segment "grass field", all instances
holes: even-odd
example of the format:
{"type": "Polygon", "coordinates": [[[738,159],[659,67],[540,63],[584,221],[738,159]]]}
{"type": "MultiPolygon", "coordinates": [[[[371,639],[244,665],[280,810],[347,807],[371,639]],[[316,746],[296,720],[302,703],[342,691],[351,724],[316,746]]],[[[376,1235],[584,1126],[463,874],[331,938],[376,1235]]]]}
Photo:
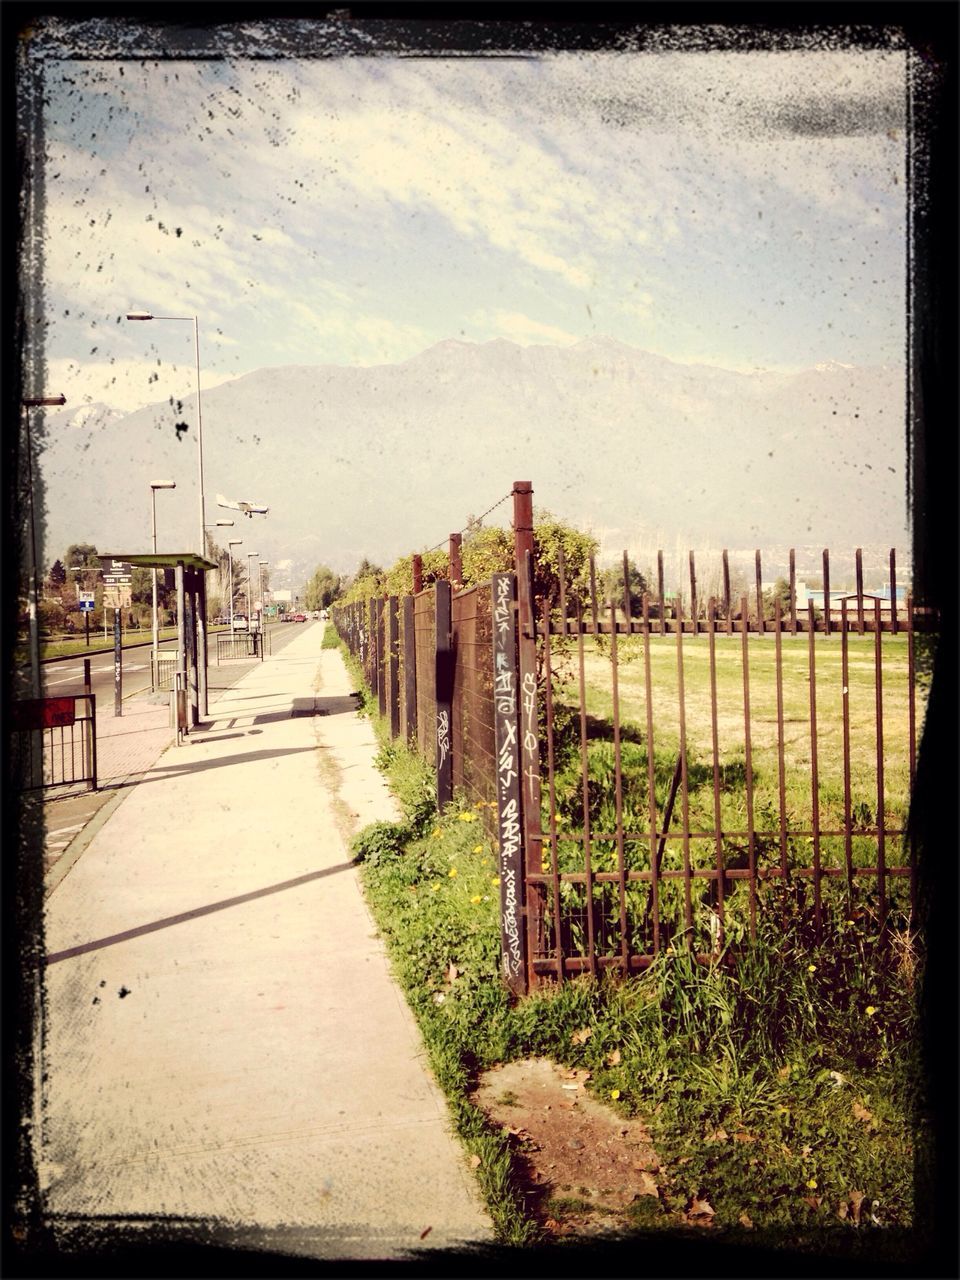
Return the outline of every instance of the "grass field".
{"type": "MultiPolygon", "coordinates": [[[[877,867],[882,826],[885,866],[907,865],[903,839],[910,794],[910,698],[906,636],[881,636],[879,719],[875,636],[848,635],[845,678],[841,637],[816,635],[813,648],[815,708],[811,707],[811,655],[809,635],[781,637],[782,741],[779,733],[776,640],[772,635],[748,637],[748,717],[746,713],[742,636],[716,636],[712,672],[709,638],[685,636],[682,643],[686,786],[676,796],[661,866],[668,874],[684,867],[683,827],[690,833],[689,856],[693,868],[746,866],[750,829],[760,869],[786,861],[790,868],[811,867],[815,852],[821,868],[847,870],[846,822],[850,826],[849,856],[852,869],[877,867]]],[[[554,642],[556,732],[554,785],[559,869],[566,872],[584,869],[584,787],[580,751],[580,706],[585,709],[589,778],[586,790],[593,871],[614,871],[618,864],[612,665],[609,638],[584,637],[582,691],[579,650],[575,640],[554,642]]],[[[680,676],[677,637],[650,636],[648,655],[641,636],[618,637],[617,685],[621,739],[619,758],[625,862],[629,871],[651,868],[650,825],[660,830],[681,748],[680,676]],[[646,662],[650,668],[655,819],[650,817],[646,662]]],[[[921,669],[914,693],[914,735],[919,738],[925,707],[926,682],[921,669]]],[[[904,876],[885,884],[887,898],[908,910],[909,881],[904,876]]],[[[582,892],[570,884],[563,890],[572,918],[583,905],[582,892]]],[[[609,915],[617,894],[610,885],[594,890],[609,915]]],[[[857,881],[861,897],[875,899],[876,877],[857,881]]],[[[668,889],[663,908],[680,912],[679,889],[668,889]]],[[[647,891],[637,886],[628,916],[642,910],[647,891]]],[[[831,887],[823,891],[844,910],[844,899],[831,887]]],[[[544,811],[545,831],[550,831],[550,811],[544,811]]]]}

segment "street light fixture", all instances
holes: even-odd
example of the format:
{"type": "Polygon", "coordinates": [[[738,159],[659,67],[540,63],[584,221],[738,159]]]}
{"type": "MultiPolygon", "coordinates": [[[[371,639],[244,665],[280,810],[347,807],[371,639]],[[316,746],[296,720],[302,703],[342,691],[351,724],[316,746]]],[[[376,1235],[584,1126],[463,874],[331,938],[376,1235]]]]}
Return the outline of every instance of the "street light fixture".
{"type": "Polygon", "coordinates": [[[229,604],[230,626],[231,637],[234,633],[234,594],[232,560],[232,548],[243,543],[242,539],[228,540],[227,546],[228,550],[229,574],[229,604]]]}
{"type": "MultiPolygon", "coordinates": [[[[158,591],[158,572],[157,567],[153,565],[152,572],[152,651],[151,674],[151,688],[155,689],[159,657],[158,591]]],[[[150,483],[151,495],[152,542],[154,557],[157,553],[156,508],[155,496],[158,489],[171,490],[176,488],[176,484],[173,480],[150,483]]]]}
{"type": "MultiPolygon", "coordinates": [[[[32,692],[34,697],[41,697],[38,604],[39,600],[38,567],[32,470],[32,445],[30,429],[30,413],[24,412],[28,480],[31,561],[29,585],[29,630],[32,692]]],[[[55,397],[22,398],[21,404],[24,410],[49,407],[62,407],[67,403],[63,394],[55,397]]]]}
{"type": "MultiPolygon", "coordinates": [[[[205,538],[206,532],[204,491],[200,362],[198,316],[161,316],[145,312],[126,312],[126,319],[133,321],[192,321],[194,329],[197,387],[197,428],[198,450],[200,517],[199,555],[205,558],[206,550],[205,538]]],[[[200,609],[197,618],[199,647],[201,656],[199,664],[198,688],[201,715],[207,715],[207,646],[206,621],[200,609]]]]}

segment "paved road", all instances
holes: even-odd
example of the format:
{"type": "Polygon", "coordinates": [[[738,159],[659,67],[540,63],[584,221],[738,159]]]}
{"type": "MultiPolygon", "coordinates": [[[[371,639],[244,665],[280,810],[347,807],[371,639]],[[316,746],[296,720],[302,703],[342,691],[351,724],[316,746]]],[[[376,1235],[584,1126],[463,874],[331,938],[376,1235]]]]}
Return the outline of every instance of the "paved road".
{"type": "MultiPolygon", "coordinates": [[[[44,663],[40,669],[44,695],[79,694],[84,692],[83,654],[44,663]]],[[[122,694],[125,699],[150,687],[150,647],[148,643],[142,646],[124,648],[122,660],[122,694]]],[[[114,654],[99,652],[90,656],[92,690],[101,706],[114,700],[114,654]]],[[[229,671],[229,684],[249,667],[233,661],[221,668],[217,668],[215,634],[211,633],[208,640],[208,664],[210,684],[223,684],[219,673],[229,671]]],[[[312,624],[285,623],[268,628],[270,645],[274,652],[280,652],[294,637],[312,624]]],[[[161,652],[173,654],[176,645],[166,640],[161,646],[161,652]]]]}

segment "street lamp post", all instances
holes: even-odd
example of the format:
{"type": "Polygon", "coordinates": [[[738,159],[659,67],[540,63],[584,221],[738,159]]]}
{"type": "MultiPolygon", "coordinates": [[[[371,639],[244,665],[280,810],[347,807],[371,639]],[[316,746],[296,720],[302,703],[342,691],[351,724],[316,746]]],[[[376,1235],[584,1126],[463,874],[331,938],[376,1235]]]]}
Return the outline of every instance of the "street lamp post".
{"type": "Polygon", "coordinates": [[[242,545],[243,541],[240,539],[228,540],[229,586],[229,606],[230,628],[231,637],[234,633],[234,591],[232,561],[233,561],[232,550],[234,546],[242,545]]]}
{"type": "Polygon", "coordinates": [[[38,566],[32,469],[32,445],[30,429],[30,408],[61,407],[67,402],[62,394],[56,397],[23,398],[21,402],[23,407],[26,438],[30,532],[30,552],[31,560],[29,584],[29,632],[32,692],[34,697],[41,697],[39,630],[38,605],[39,601],[38,566]]]}
{"type": "Polygon", "coordinates": [[[257,553],[247,553],[248,564],[247,585],[247,607],[248,633],[251,629],[252,618],[251,599],[252,567],[250,561],[255,558],[259,558],[257,553]]]}
{"type": "MultiPolygon", "coordinates": [[[[194,329],[197,387],[197,425],[200,520],[199,525],[199,555],[204,558],[206,553],[205,538],[206,533],[203,467],[203,454],[198,316],[160,316],[144,312],[133,312],[126,315],[127,320],[140,321],[192,321],[194,329]]],[[[201,608],[197,613],[197,623],[200,654],[198,689],[201,716],[207,714],[207,649],[206,622],[201,608]]]]}
{"type": "MultiPolygon", "coordinates": [[[[215,527],[234,527],[234,521],[223,519],[215,522],[215,527]]],[[[221,573],[221,559],[219,553],[218,555],[218,589],[220,585],[221,573]]],[[[222,600],[221,598],[219,615],[222,619],[222,600]]],[[[217,546],[218,553],[222,550],[217,546]]]]}
{"type": "MultiPolygon", "coordinates": [[[[159,655],[158,590],[158,571],[155,564],[152,569],[152,637],[151,688],[155,690],[156,684],[159,655]]],[[[154,557],[157,553],[156,506],[155,494],[158,489],[175,489],[177,484],[173,481],[163,481],[150,483],[151,495],[152,544],[154,557]]]]}
{"type": "Polygon", "coordinates": [[[263,629],[264,603],[263,570],[269,566],[269,561],[261,560],[258,567],[259,585],[259,592],[261,605],[260,616],[260,622],[261,630],[263,629]]]}

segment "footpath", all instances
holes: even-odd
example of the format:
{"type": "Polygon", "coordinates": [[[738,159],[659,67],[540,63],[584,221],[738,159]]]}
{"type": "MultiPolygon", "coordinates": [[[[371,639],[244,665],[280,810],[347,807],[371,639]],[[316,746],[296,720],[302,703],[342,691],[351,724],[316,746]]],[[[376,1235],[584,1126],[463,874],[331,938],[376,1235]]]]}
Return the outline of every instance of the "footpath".
{"type": "Polygon", "coordinates": [[[203,727],[156,759],[103,822],[47,898],[45,919],[46,985],[39,1165],[46,1221],[66,1254],[116,1227],[169,1230],[181,1238],[317,1259],[400,1259],[491,1242],[492,1230],[461,1148],[450,1130],[444,1099],[430,1076],[416,1026],[391,975],[349,855],[348,837],[368,821],[395,816],[392,799],[373,763],[376,746],[369,724],[359,717],[339,650],[321,650],[323,627],[310,627],[276,655],[255,666],[215,702],[203,727]]]}

